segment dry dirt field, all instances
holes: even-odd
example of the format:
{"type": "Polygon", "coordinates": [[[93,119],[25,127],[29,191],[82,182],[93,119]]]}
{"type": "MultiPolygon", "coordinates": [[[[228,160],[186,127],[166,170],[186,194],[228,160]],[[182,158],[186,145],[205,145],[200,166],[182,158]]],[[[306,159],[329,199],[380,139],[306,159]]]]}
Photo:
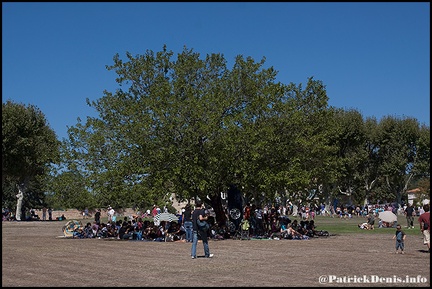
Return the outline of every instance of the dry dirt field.
{"type": "MultiPolygon", "coordinates": [[[[316,238],[309,240],[234,240],[209,241],[210,251],[216,255],[211,259],[204,258],[190,259],[191,244],[181,242],[168,243],[162,242],[127,241],[88,239],[72,239],[62,238],[62,227],[65,222],[2,222],[2,287],[65,287],[89,287],[93,286],[110,287],[241,287],[316,287],[320,286],[339,287],[430,287],[430,256],[422,242],[421,237],[408,236],[405,255],[394,254],[394,242],[391,235],[384,234],[364,235],[363,233],[316,238]]],[[[197,253],[203,255],[203,245],[199,242],[197,253]]]]}

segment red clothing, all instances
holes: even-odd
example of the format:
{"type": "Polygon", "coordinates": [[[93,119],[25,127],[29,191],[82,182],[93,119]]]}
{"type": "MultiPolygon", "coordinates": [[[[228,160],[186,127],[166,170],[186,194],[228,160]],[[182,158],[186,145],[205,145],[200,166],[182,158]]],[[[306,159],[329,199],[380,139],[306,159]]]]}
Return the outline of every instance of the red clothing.
{"type": "Polygon", "coordinates": [[[251,208],[248,206],[246,206],[244,212],[244,219],[249,220],[250,218],[251,212],[251,208]]]}
{"type": "Polygon", "coordinates": [[[152,215],[153,217],[157,215],[158,214],[157,209],[155,206],[152,211],[152,215]]]}
{"type": "Polygon", "coordinates": [[[421,214],[418,220],[420,224],[423,222],[426,224],[427,224],[427,228],[429,228],[426,230],[430,231],[430,212],[426,212],[422,214],[421,214]]]}

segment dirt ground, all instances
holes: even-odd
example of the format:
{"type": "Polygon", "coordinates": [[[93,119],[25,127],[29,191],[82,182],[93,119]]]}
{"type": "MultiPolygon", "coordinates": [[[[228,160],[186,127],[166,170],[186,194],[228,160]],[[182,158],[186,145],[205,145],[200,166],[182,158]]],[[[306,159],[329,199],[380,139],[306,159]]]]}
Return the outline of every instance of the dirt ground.
{"type": "MultiPolygon", "coordinates": [[[[394,254],[394,241],[392,235],[382,234],[366,235],[361,233],[317,238],[306,240],[222,240],[209,242],[211,252],[215,255],[213,259],[203,258],[191,259],[190,254],[191,244],[182,242],[156,242],[85,239],[68,239],[63,237],[62,227],[65,222],[55,221],[35,222],[2,222],[2,287],[61,287],[65,286],[82,287],[98,286],[109,287],[127,287],[131,286],[146,287],[290,287],[300,286],[316,287],[320,286],[339,287],[373,287],[377,286],[396,287],[408,286],[423,287],[430,287],[430,254],[426,252],[426,247],[419,236],[407,236],[405,255],[394,254]]],[[[203,245],[198,243],[197,254],[203,256],[203,245]]]]}

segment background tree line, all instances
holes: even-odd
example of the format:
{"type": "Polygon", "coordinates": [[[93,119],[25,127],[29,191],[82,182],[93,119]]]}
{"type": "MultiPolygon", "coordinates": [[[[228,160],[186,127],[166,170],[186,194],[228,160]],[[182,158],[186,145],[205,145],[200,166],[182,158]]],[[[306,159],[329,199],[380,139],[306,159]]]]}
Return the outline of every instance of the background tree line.
{"type": "Polygon", "coordinates": [[[216,210],[220,222],[224,221],[220,193],[236,186],[251,203],[273,202],[277,196],[297,203],[317,198],[328,205],[340,193],[350,196],[354,203],[385,201],[404,202],[406,190],[416,185],[429,195],[430,173],[430,127],[417,122],[416,118],[387,116],[378,121],[375,117],[364,118],[356,109],[342,109],[329,106],[325,85],[311,76],[305,85],[290,83],[286,84],[276,81],[277,71],[272,67],[264,68],[265,58],[257,62],[250,57],[237,56],[231,70],[222,54],[210,54],[201,59],[200,54],[186,48],[176,56],[164,46],[161,51],[155,52],[148,50],[142,55],[133,56],[128,52],[124,61],[117,53],[113,59],[114,64],[106,68],[116,73],[119,88],[114,92],[105,91],[102,98],[86,103],[97,111],[99,117],[88,117],[84,123],[79,118],[76,125],[68,128],[68,138],[58,142],[54,133],[46,124],[43,114],[34,107],[15,104],[9,101],[2,106],[3,123],[2,174],[3,195],[2,206],[11,208],[16,201],[16,183],[26,183],[26,206],[36,207],[49,204],[54,207],[79,209],[112,206],[122,208],[134,206],[147,208],[156,203],[162,205],[167,204],[172,193],[181,201],[197,198],[207,200],[216,210]]]}

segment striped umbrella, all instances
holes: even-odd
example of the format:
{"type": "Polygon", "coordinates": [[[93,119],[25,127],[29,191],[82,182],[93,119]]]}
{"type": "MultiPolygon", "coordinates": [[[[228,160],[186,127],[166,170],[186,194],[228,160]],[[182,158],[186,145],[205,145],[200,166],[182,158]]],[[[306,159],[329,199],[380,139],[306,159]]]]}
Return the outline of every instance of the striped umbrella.
{"type": "Polygon", "coordinates": [[[166,221],[170,222],[173,221],[178,221],[179,219],[175,214],[169,213],[159,213],[161,214],[157,214],[154,218],[154,223],[155,225],[159,225],[161,221],[166,221]]]}

